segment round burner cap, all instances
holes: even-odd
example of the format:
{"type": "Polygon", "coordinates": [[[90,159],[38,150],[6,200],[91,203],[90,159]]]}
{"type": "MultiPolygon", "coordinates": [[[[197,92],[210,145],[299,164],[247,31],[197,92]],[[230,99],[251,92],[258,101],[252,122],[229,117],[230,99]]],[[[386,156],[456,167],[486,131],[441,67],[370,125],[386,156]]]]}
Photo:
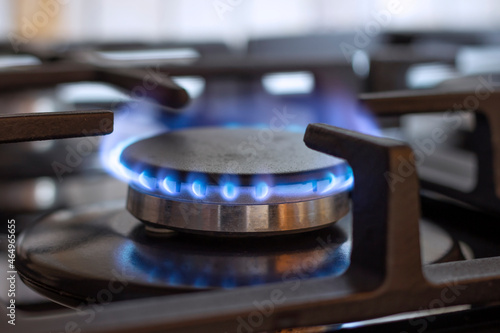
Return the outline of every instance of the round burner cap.
{"type": "Polygon", "coordinates": [[[324,177],[324,171],[331,170],[335,168],[345,168],[346,164],[344,160],[314,151],[306,147],[300,133],[281,131],[262,130],[250,128],[233,129],[217,128],[195,128],[170,132],[139,141],[131,145],[124,150],[120,159],[125,167],[135,172],[140,171],[151,175],[159,173],[175,175],[176,179],[180,181],[188,181],[188,176],[193,174],[204,175],[208,184],[218,184],[221,179],[233,176],[237,177],[240,185],[251,185],[254,179],[260,176],[265,177],[272,175],[274,184],[285,184],[324,177]]]}
{"type": "Polygon", "coordinates": [[[336,221],[346,214],[349,208],[347,193],[352,185],[352,172],[345,161],[308,149],[303,142],[301,133],[253,129],[197,128],[170,132],[134,143],[125,149],[120,158],[121,164],[131,180],[127,207],[132,214],[151,226],[193,232],[223,235],[263,235],[304,231],[323,227],[336,221]]]}

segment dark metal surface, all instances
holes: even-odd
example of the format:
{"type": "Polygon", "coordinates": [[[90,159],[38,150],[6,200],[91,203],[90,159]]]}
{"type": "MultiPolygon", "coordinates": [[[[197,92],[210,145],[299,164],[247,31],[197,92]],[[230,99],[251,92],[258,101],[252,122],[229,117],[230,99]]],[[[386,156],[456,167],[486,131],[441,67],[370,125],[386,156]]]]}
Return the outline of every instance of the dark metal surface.
{"type": "Polygon", "coordinates": [[[149,98],[152,102],[174,109],[178,109],[184,107],[189,101],[189,96],[186,90],[178,85],[165,73],[156,73],[149,71],[138,69],[98,69],[96,78],[98,81],[108,83],[121,88],[127,91],[131,91],[133,96],[140,98],[149,98]]]}
{"type": "Polygon", "coordinates": [[[350,219],[346,217],[340,225],[305,234],[263,239],[216,239],[184,235],[173,232],[157,235],[147,235],[143,224],[122,208],[120,203],[87,207],[78,211],[66,210],[57,212],[42,219],[25,231],[18,247],[18,271],[27,284],[56,301],[71,306],[76,306],[90,298],[95,298],[116,276],[117,272],[123,276],[127,283],[123,291],[116,295],[113,300],[120,300],[218,288],[231,288],[280,281],[283,274],[313,257],[317,260],[312,268],[304,272],[304,278],[341,275],[349,265],[350,243],[350,219]],[[317,238],[325,239],[325,247],[318,246],[317,238]]]}
{"type": "Polygon", "coordinates": [[[1,91],[16,91],[24,89],[30,89],[44,87],[48,87],[63,83],[87,81],[94,81],[97,76],[92,66],[84,65],[79,65],[63,63],[59,64],[45,64],[38,66],[30,66],[26,67],[0,71],[0,87],[1,91]]]}
{"type": "MultiPolygon", "coordinates": [[[[446,332],[463,333],[489,333],[498,332],[500,325],[500,306],[496,305],[495,306],[475,307],[471,309],[436,315],[434,314],[427,316],[423,315],[408,319],[408,318],[401,319],[379,324],[366,324],[360,323],[360,327],[340,329],[332,326],[331,330],[327,327],[317,331],[305,331],[308,333],[331,332],[344,333],[376,333],[399,332],[415,332],[424,331],[430,333],[442,333],[446,332]]],[[[295,333],[293,331],[286,333],[295,333]]]]}
{"type": "Polygon", "coordinates": [[[397,173],[401,163],[399,158],[410,158],[411,148],[393,140],[376,138],[325,125],[310,125],[305,136],[306,144],[315,149],[347,159],[354,171],[355,183],[353,194],[353,246],[350,266],[346,273],[337,277],[308,280],[285,280],[281,283],[230,290],[146,299],[107,305],[97,313],[90,324],[84,322],[79,314],[53,313],[50,318],[24,320],[20,315],[15,325],[24,332],[40,332],[61,331],[68,322],[72,321],[87,332],[198,332],[202,330],[206,332],[242,331],[242,322],[248,324],[253,331],[262,331],[291,327],[303,327],[333,323],[356,321],[435,306],[448,306],[462,304],[483,304],[500,301],[500,257],[429,265],[422,267],[418,232],[419,208],[417,175],[413,174],[390,190],[385,177],[388,172],[397,173]],[[254,304],[271,303],[273,309],[267,316],[257,310],[254,304]],[[258,322],[248,323],[250,316],[257,316],[258,322]],[[280,298],[273,297],[271,293],[280,293],[280,298]]]}
{"type": "Polygon", "coordinates": [[[488,91],[483,82],[475,91],[457,92],[415,91],[400,91],[385,93],[365,94],[360,97],[373,113],[379,116],[397,116],[413,113],[447,112],[447,116],[453,116],[453,112],[459,112],[463,110],[474,111],[476,125],[472,137],[472,150],[477,156],[478,169],[476,187],[471,191],[466,193],[449,187],[427,181],[422,181],[422,187],[437,192],[495,213],[500,213],[500,153],[500,113],[498,109],[500,105],[500,91],[488,91]]]}
{"type": "Polygon", "coordinates": [[[442,227],[456,239],[461,242],[467,244],[473,253],[475,258],[485,258],[495,256],[500,256],[500,244],[498,240],[497,234],[490,231],[496,229],[498,222],[498,217],[487,212],[482,212],[466,206],[457,205],[453,202],[439,201],[434,198],[429,198],[424,196],[422,199],[422,213],[427,217],[442,227]]]}
{"type": "Polygon", "coordinates": [[[352,261],[365,269],[370,269],[385,276],[386,282],[396,285],[403,283],[415,284],[424,283],[421,267],[418,221],[420,216],[419,209],[418,180],[416,174],[410,175],[405,182],[397,183],[392,192],[386,177],[391,172],[397,173],[400,162],[397,158],[409,156],[412,150],[403,143],[391,139],[377,138],[322,124],[308,125],[304,141],[308,147],[331,155],[345,157],[353,169],[355,184],[352,194],[353,208],[353,246],[352,261]],[[372,161],[368,167],[366,161],[372,161]],[[392,223],[392,230],[387,226],[392,223]]]}
{"type": "Polygon", "coordinates": [[[105,110],[97,110],[93,111],[76,111],[45,113],[38,113],[7,115],[0,115],[0,143],[8,143],[26,141],[44,140],[86,136],[94,136],[108,134],[113,131],[113,112],[105,110]]]}
{"type": "Polygon", "coordinates": [[[125,149],[120,158],[122,163],[133,170],[147,171],[150,175],[155,175],[159,172],[173,173],[179,181],[186,181],[186,177],[194,172],[207,176],[207,181],[212,184],[218,184],[223,176],[237,176],[238,185],[254,185],[256,176],[271,176],[271,184],[287,184],[298,182],[325,179],[325,171],[346,168],[346,162],[340,159],[315,152],[304,146],[301,134],[284,131],[268,131],[264,133],[257,129],[244,128],[238,129],[222,129],[218,127],[212,128],[198,128],[173,131],[134,143],[125,149]]]}
{"type": "Polygon", "coordinates": [[[158,73],[141,69],[130,69],[126,70],[118,69],[109,69],[78,63],[62,63],[46,64],[13,70],[5,71],[0,71],[0,91],[28,89],[51,86],[64,83],[87,81],[95,81],[109,83],[115,86],[126,90],[131,93],[132,97],[141,98],[148,98],[159,104],[170,108],[170,110],[181,108],[189,102],[189,97],[186,91],[175,83],[164,73],[158,73]]]}
{"type": "MultiPolygon", "coordinates": [[[[77,306],[89,298],[93,298],[115,278],[115,272],[123,273],[128,286],[112,300],[116,301],[212,289],[240,287],[281,281],[282,276],[314,258],[316,262],[311,269],[302,271],[303,279],[340,275],[349,267],[351,215],[347,216],[331,227],[303,234],[257,239],[218,239],[184,235],[173,232],[148,234],[143,225],[123,209],[119,202],[106,205],[96,205],[77,210],[65,210],[54,213],[39,220],[25,232],[18,252],[20,264],[16,267],[27,284],[44,295],[68,306],[77,306]],[[325,239],[324,246],[318,246],[318,239],[325,239]],[[98,268],[89,270],[90,265],[98,268]]],[[[454,252],[454,241],[445,233],[431,224],[425,222],[422,229],[424,262],[428,263],[462,259],[454,252]]]]}

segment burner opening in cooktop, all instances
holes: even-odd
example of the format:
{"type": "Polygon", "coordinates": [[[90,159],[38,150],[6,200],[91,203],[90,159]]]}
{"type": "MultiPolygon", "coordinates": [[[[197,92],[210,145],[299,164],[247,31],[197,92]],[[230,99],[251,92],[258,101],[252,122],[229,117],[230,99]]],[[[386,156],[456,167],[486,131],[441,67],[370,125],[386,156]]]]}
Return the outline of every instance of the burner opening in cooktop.
{"type": "MultiPolygon", "coordinates": [[[[331,226],[302,234],[263,238],[221,239],[184,234],[171,231],[150,235],[143,224],[124,209],[121,202],[107,203],[53,212],[36,221],[23,231],[18,243],[16,267],[24,283],[46,296],[64,305],[78,308],[84,302],[108,302],[224,288],[225,289],[281,282],[283,287],[293,292],[302,282],[311,279],[340,276],[346,272],[351,265],[352,241],[352,215],[348,214],[331,226]],[[105,290],[111,292],[110,298],[102,297],[105,290]]],[[[431,221],[422,220],[420,226],[423,265],[464,259],[458,241],[431,221]]],[[[361,269],[359,278],[366,278],[366,271],[361,269]]]]}
{"type": "Polygon", "coordinates": [[[292,132],[273,132],[264,138],[260,130],[249,128],[232,129],[222,128],[194,128],[165,133],[133,143],[124,149],[120,157],[120,171],[130,183],[127,208],[133,215],[153,228],[167,228],[183,231],[223,236],[274,235],[278,233],[300,232],[320,228],[337,221],[349,211],[348,192],[353,184],[353,176],[349,165],[343,160],[311,150],[304,145],[301,134],[292,132]]]}
{"type": "Polygon", "coordinates": [[[142,223],[125,210],[120,202],[116,202],[54,212],[39,220],[27,229],[19,243],[19,261],[17,267],[20,275],[24,282],[42,294],[65,305],[77,307],[89,300],[101,301],[102,290],[112,290],[112,297],[105,302],[224,288],[232,288],[278,282],[286,282],[288,287],[296,288],[298,281],[329,276],[338,276],[344,273],[350,265],[351,242],[350,237],[350,216],[348,215],[332,226],[300,235],[290,235],[278,238],[248,239],[219,239],[172,232],[150,235],[142,223]]]}

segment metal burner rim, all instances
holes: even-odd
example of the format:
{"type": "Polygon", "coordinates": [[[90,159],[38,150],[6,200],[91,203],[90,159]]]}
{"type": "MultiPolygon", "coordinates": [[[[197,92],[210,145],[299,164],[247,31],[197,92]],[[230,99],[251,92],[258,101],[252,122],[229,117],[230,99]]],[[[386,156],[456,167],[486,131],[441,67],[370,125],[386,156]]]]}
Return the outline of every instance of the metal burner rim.
{"type": "Polygon", "coordinates": [[[183,232],[235,237],[242,236],[270,236],[311,231],[331,225],[339,220],[348,213],[350,208],[348,192],[340,192],[328,196],[302,201],[282,203],[270,203],[243,205],[179,201],[157,196],[143,192],[133,186],[129,186],[127,201],[127,210],[153,230],[158,229],[170,229],[183,232]]]}

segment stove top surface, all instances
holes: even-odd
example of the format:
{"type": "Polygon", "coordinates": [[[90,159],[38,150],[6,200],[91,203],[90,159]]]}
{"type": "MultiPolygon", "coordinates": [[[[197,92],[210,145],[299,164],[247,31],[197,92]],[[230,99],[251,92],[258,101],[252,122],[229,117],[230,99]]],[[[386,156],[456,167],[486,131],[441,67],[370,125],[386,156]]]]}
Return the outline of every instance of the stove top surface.
{"type": "Polygon", "coordinates": [[[121,292],[113,293],[113,300],[120,300],[213,289],[242,287],[282,281],[298,274],[303,278],[341,275],[349,265],[350,244],[349,235],[350,224],[349,217],[335,225],[319,230],[301,234],[254,239],[225,239],[188,235],[175,232],[156,233],[150,234],[141,222],[124,210],[120,201],[113,204],[97,205],[78,210],[63,210],[43,218],[27,230],[19,241],[17,269],[27,284],[56,301],[73,307],[90,298],[97,298],[101,289],[108,289],[110,281],[118,281],[125,286],[121,292]]]}

